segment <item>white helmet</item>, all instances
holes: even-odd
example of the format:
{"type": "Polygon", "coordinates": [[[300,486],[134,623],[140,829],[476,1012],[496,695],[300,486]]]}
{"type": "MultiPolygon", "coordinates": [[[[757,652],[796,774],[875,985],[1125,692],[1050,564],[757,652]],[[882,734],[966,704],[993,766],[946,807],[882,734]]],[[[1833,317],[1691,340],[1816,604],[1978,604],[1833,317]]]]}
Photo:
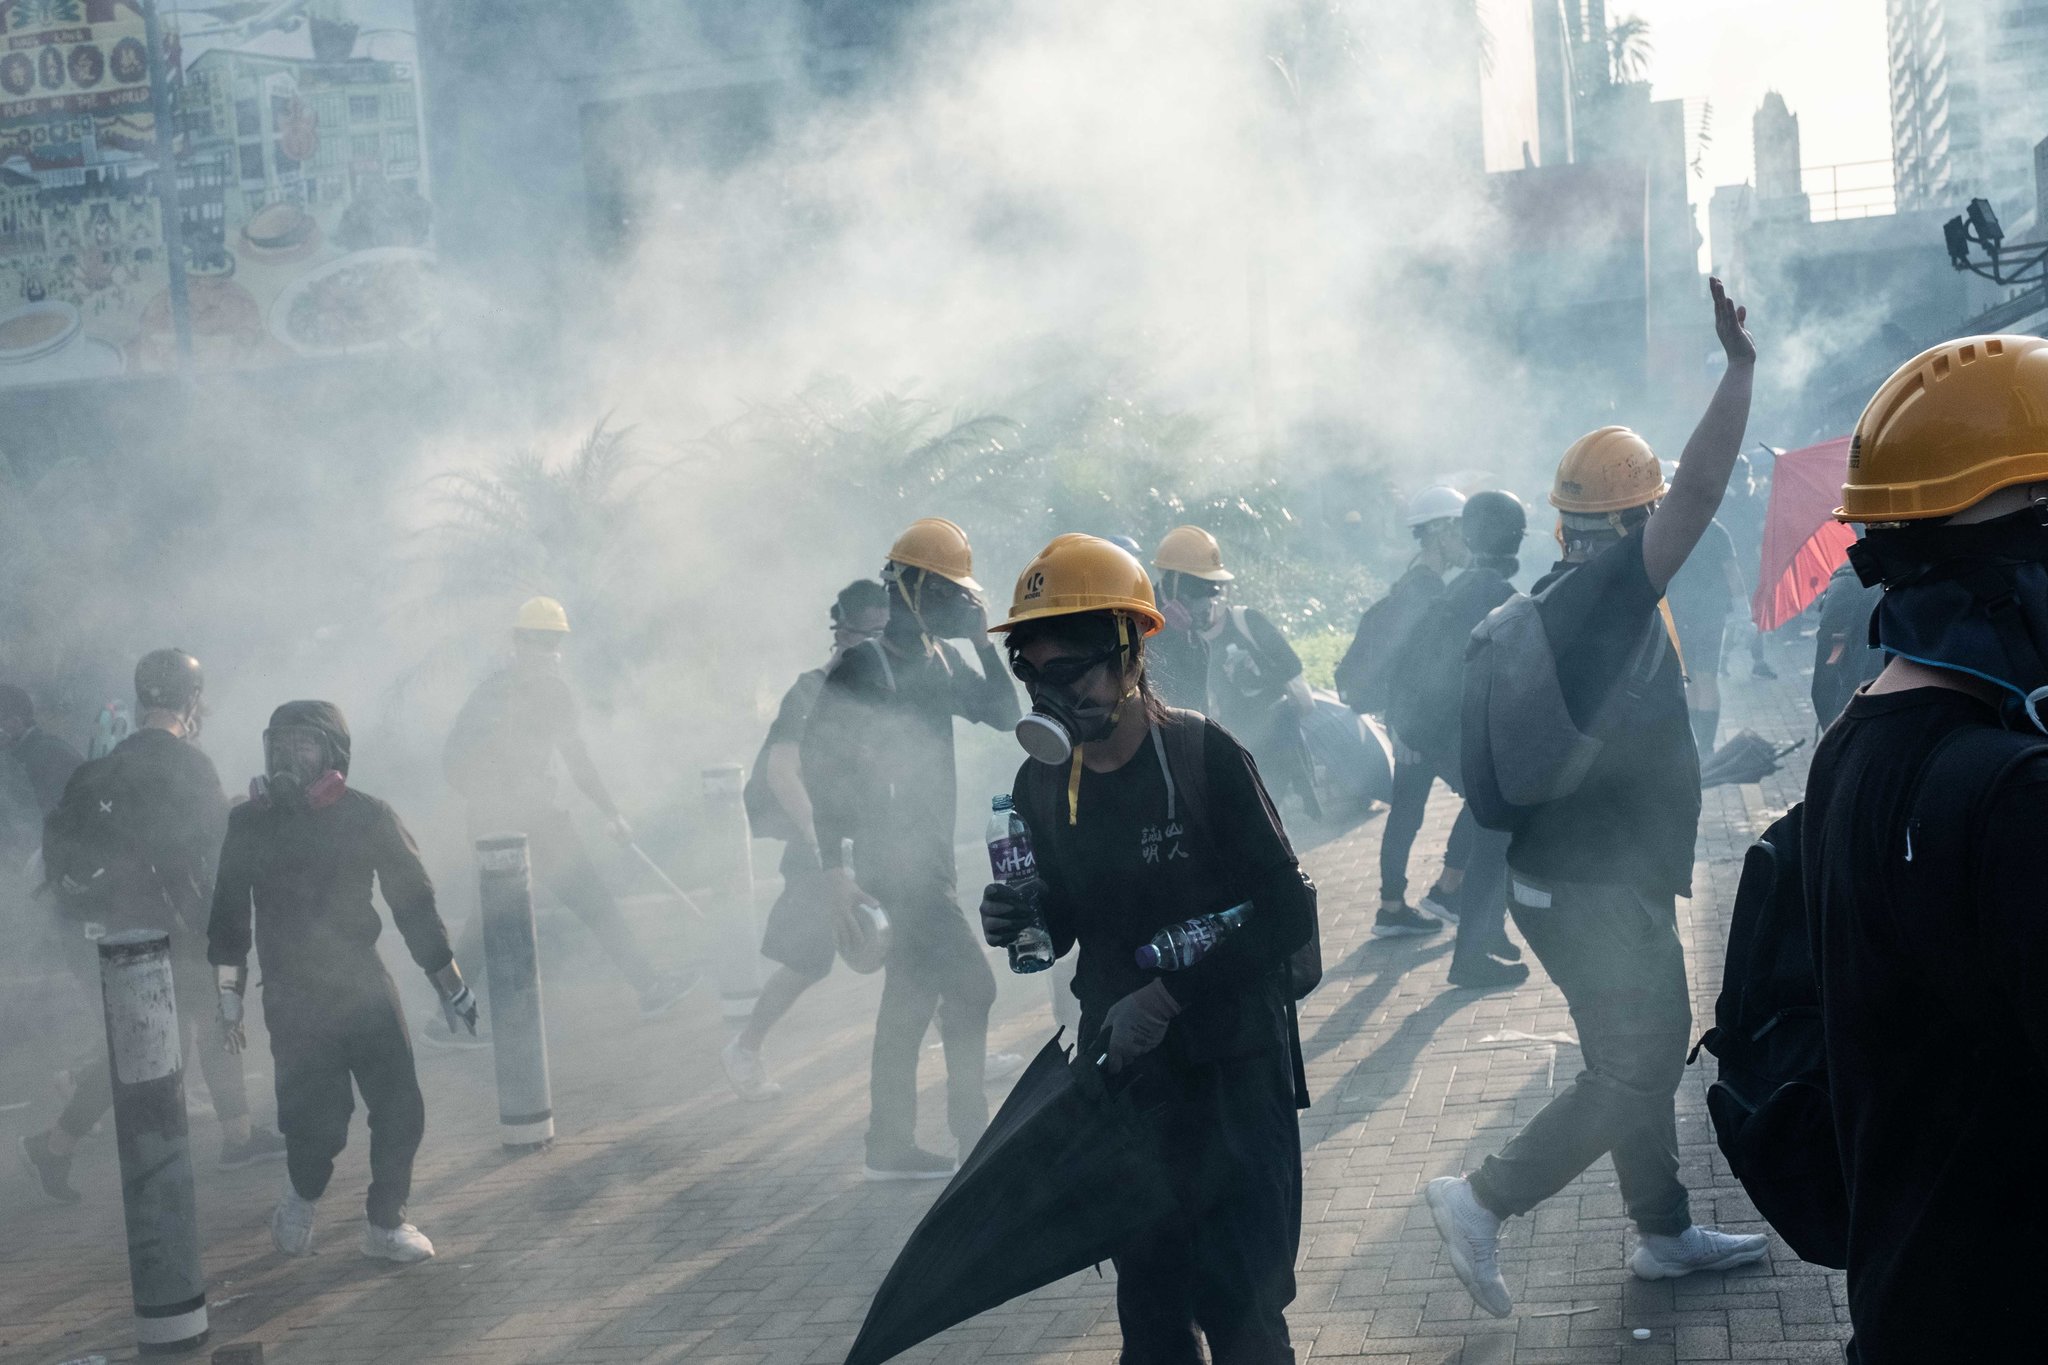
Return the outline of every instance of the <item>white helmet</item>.
{"type": "Polygon", "coordinates": [[[1465,496],[1454,489],[1444,486],[1432,486],[1419,491],[1409,501],[1406,511],[1405,523],[1409,528],[1419,527],[1432,522],[1458,518],[1466,501],[1465,496]]]}

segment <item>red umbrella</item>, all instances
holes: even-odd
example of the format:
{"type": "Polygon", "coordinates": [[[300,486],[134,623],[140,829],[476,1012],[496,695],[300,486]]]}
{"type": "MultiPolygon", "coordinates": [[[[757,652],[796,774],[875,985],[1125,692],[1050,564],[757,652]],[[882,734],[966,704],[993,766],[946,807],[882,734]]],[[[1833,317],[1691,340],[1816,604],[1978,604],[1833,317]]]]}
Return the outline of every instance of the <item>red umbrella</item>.
{"type": "Polygon", "coordinates": [[[1757,582],[1752,604],[1752,616],[1760,631],[1774,630],[1803,611],[1821,592],[1855,540],[1850,527],[1833,519],[1847,470],[1850,438],[1844,437],[1778,455],[1774,465],[1757,582]]]}

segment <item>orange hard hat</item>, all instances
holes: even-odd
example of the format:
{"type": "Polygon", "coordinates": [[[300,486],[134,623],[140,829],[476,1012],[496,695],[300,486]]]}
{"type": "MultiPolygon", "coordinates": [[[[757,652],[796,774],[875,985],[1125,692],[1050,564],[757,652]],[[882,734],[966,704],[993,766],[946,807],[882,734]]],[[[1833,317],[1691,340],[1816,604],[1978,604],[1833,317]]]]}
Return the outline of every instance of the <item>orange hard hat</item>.
{"type": "Polygon", "coordinates": [[[1235,575],[1224,567],[1220,547],[1215,537],[1204,528],[1185,524],[1169,532],[1161,541],[1152,562],[1154,568],[1212,582],[1234,582],[1235,575]]]}
{"type": "Polygon", "coordinates": [[[1910,360],[1881,385],[1856,424],[1837,518],[1851,522],[1913,521],[1952,516],[2004,488],[2048,480],[2048,340],[2021,334],[1971,337],[1943,343],[1910,360]]]}
{"type": "Polygon", "coordinates": [[[977,595],[982,594],[983,588],[973,577],[972,550],[965,532],[957,524],[942,518],[924,518],[915,522],[900,535],[890,549],[888,559],[891,563],[923,570],[938,575],[977,595]]]}
{"type": "Polygon", "coordinates": [[[991,633],[1007,631],[1028,621],[1100,611],[1125,613],[1142,623],[1141,635],[1150,636],[1166,624],[1157,606],[1149,576],[1136,558],[1107,540],[1072,532],[1053,539],[1027,566],[1016,582],[1010,614],[1004,621],[990,627],[991,633]]]}
{"type": "Polygon", "coordinates": [[[1585,514],[1616,512],[1644,506],[1663,496],[1667,489],[1658,460],[1643,437],[1623,426],[1606,426],[1581,437],[1565,453],[1558,464],[1550,503],[1562,511],[1585,514]]]}

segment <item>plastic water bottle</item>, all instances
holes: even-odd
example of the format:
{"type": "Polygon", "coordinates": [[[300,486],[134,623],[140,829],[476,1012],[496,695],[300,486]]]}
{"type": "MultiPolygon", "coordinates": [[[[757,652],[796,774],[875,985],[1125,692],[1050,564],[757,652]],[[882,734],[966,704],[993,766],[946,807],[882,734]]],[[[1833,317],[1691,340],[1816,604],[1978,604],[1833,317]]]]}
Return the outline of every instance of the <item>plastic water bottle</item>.
{"type": "Polygon", "coordinates": [[[1251,902],[1246,902],[1224,911],[1195,918],[1164,928],[1136,950],[1135,961],[1143,970],[1176,971],[1190,967],[1207,955],[1227,936],[1242,925],[1245,916],[1251,909],[1251,902]]]}
{"type": "MultiPolygon", "coordinates": [[[[1012,796],[1003,794],[994,797],[986,837],[992,872],[996,881],[1008,884],[1022,883],[1036,876],[1035,858],[1028,829],[1021,815],[1015,811],[1012,796]]],[[[1012,972],[1023,974],[1039,972],[1052,967],[1055,956],[1049,933],[1040,918],[1020,932],[1007,947],[1012,972]]]]}

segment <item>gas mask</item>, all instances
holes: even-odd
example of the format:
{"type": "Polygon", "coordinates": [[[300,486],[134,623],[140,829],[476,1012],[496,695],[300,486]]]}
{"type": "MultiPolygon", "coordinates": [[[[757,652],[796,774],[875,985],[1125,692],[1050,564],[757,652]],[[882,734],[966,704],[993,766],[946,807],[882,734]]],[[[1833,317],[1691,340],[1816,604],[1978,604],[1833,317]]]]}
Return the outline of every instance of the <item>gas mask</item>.
{"type": "Polygon", "coordinates": [[[1872,619],[1872,646],[1925,665],[1967,673],[1995,684],[2008,693],[2006,710],[2022,712],[2035,729],[2048,733],[2041,709],[2048,696],[2048,503],[1990,521],[1956,526],[1874,528],[1848,551],[1863,584],[1887,589],[1872,619]]]}
{"type": "Polygon", "coordinates": [[[1072,761],[1079,747],[1106,739],[1115,728],[1129,693],[1110,704],[1077,701],[1072,691],[1097,667],[1120,662],[1130,647],[1123,621],[1119,621],[1119,644],[1093,654],[1052,660],[1041,670],[1019,661],[1012,668],[1026,685],[1034,706],[1015,726],[1016,737],[1030,758],[1055,766],[1072,761]]]}
{"type": "Polygon", "coordinates": [[[264,736],[266,773],[252,785],[252,796],[280,806],[320,810],[338,799],[346,787],[345,779],[331,760],[327,735],[314,727],[288,726],[267,729],[264,736]]]}

